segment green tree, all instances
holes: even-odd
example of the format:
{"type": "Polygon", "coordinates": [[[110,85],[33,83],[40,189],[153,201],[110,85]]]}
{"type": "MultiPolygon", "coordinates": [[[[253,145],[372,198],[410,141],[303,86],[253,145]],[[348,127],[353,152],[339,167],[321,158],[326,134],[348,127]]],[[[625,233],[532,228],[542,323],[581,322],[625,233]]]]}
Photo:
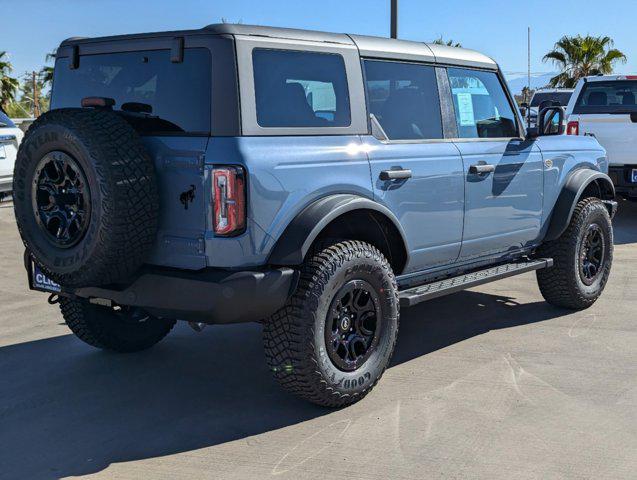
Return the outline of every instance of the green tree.
{"type": "Polygon", "coordinates": [[[624,53],[617,49],[613,48],[614,44],[613,40],[607,36],[578,36],[564,36],[555,44],[554,48],[543,57],[544,62],[550,61],[560,69],[560,73],[550,80],[550,86],[555,87],[574,88],[579,79],[587,76],[612,74],[614,64],[618,62],[626,63],[627,59],[624,53]]]}
{"type": "MultiPolygon", "coordinates": [[[[34,112],[34,102],[33,81],[32,74],[26,73],[22,78],[20,103],[23,109],[25,109],[30,112],[34,112]]],[[[36,85],[38,96],[38,101],[40,112],[44,112],[48,110],[49,104],[49,100],[48,95],[43,94],[46,84],[42,76],[38,75],[36,78],[36,85]]]]}
{"type": "Polygon", "coordinates": [[[8,60],[6,51],[0,51],[0,104],[6,111],[6,108],[10,103],[14,101],[19,87],[19,82],[16,78],[9,76],[13,69],[12,65],[8,60]]]}
{"type": "MultiPolygon", "coordinates": [[[[46,65],[40,70],[40,77],[44,85],[49,87],[52,85],[54,72],[54,67],[46,65]]],[[[45,59],[46,63],[52,61],[54,62],[56,57],[57,49],[55,49],[46,55],[45,59]]]]}
{"type": "Polygon", "coordinates": [[[439,37],[431,43],[439,45],[443,45],[460,48],[462,47],[461,43],[457,42],[455,42],[451,39],[447,40],[444,40],[442,36],[439,37]]]}

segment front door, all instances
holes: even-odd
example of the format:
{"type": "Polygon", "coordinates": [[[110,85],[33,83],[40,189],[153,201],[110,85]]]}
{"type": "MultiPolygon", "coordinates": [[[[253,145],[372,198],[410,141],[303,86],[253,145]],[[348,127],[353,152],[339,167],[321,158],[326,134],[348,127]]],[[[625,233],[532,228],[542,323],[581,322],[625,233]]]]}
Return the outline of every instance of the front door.
{"type": "Polygon", "coordinates": [[[462,157],[465,173],[465,205],[464,228],[460,259],[466,261],[476,258],[513,251],[534,243],[540,234],[543,199],[543,167],[541,151],[533,142],[521,138],[517,118],[503,86],[496,72],[454,68],[448,68],[448,75],[455,109],[458,138],[455,143],[462,157]]]}
{"type": "Polygon", "coordinates": [[[388,61],[364,60],[369,112],[373,114],[388,137],[388,141],[380,141],[371,136],[363,139],[368,148],[374,194],[377,201],[386,205],[399,219],[406,235],[410,257],[404,273],[433,268],[455,262],[459,255],[462,235],[464,200],[464,183],[462,159],[453,143],[443,140],[442,120],[435,68],[429,65],[388,61]]]}

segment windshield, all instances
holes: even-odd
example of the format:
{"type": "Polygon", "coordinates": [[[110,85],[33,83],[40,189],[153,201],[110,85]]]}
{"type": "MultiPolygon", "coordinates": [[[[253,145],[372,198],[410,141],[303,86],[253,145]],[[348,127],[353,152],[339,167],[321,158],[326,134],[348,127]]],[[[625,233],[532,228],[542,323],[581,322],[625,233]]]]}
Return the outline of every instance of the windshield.
{"type": "Polygon", "coordinates": [[[637,93],[637,81],[627,80],[615,80],[613,81],[594,81],[585,83],[583,87],[574,109],[574,114],[599,113],[637,113],[637,105],[636,101],[637,93]]]}
{"type": "Polygon", "coordinates": [[[530,107],[537,107],[543,102],[548,100],[556,103],[560,106],[566,106],[568,103],[573,92],[542,92],[540,93],[535,93],[531,101],[530,107]]]}
{"type": "Polygon", "coordinates": [[[0,128],[7,127],[15,127],[15,125],[4,112],[0,110],[0,128]]]}

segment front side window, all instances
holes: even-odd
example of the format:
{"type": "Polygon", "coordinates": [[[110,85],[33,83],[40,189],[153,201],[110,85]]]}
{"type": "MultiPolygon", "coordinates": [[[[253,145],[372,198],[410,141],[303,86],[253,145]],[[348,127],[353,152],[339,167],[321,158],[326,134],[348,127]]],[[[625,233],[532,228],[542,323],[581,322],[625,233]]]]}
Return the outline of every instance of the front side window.
{"type": "Polygon", "coordinates": [[[398,62],[364,60],[366,87],[370,113],[374,115],[390,140],[443,139],[441,114],[437,83],[434,67],[423,65],[398,62]]]}
{"type": "Polygon", "coordinates": [[[56,61],[51,108],[80,107],[82,97],[107,97],[115,100],[115,110],[126,113],[129,120],[143,133],[210,133],[211,108],[211,54],[206,48],[185,49],[183,62],[171,63],[169,50],[157,50],[88,55],[81,55],[78,69],[69,69],[69,58],[60,58],[56,61]]]}
{"type": "Polygon", "coordinates": [[[496,73],[467,69],[449,68],[448,72],[455,110],[459,138],[505,138],[516,137],[518,133],[516,124],[515,115],[502,85],[496,73]]]}
{"type": "Polygon", "coordinates": [[[344,60],[342,56],[335,54],[285,50],[261,49],[253,49],[253,61],[257,122],[262,127],[346,127],[350,125],[350,106],[344,60]]]}
{"type": "Polygon", "coordinates": [[[590,81],[585,83],[574,108],[574,114],[637,113],[637,81],[631,80],[619,80],[617,81],[590,81]]]}

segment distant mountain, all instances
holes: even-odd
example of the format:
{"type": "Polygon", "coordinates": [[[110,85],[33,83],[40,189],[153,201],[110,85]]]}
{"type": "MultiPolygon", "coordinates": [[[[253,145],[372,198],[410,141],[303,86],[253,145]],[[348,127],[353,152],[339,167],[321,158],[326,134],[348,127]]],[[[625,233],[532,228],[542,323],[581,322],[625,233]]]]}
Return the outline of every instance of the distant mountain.
{"type": "MultiPolygon", "coordinates": [[[[527,86],[527,76],[514,75],[508,76],[505,75],[509,86],[513,94],[520,94],[523,88],[527,86]]],[[[535,89],[548,86],[549,82],[551,78],[557,75],[557,72],[549,73],[531,76],[531,89],[535,89]]]]}

